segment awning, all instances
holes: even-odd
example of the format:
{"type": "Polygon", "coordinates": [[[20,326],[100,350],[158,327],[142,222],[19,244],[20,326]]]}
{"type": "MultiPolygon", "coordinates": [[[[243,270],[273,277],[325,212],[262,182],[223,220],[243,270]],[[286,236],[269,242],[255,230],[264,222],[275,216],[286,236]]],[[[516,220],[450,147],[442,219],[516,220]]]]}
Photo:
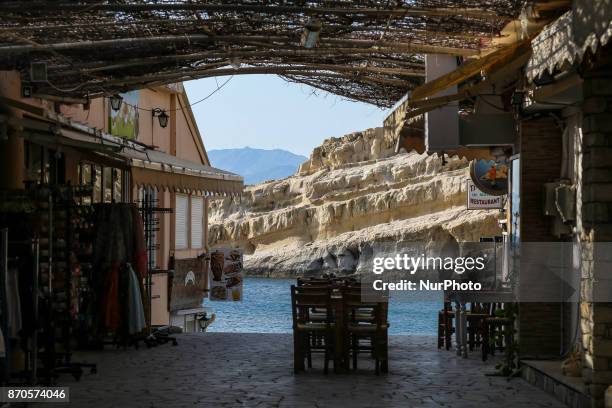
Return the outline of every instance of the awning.
{"type": "Polygon", "coordinates": [[[130,170],[134,185],[149,186],[166,190],[189,192],[209,195],[218,194],[240,194],[243,189],[243,178],[236,174],[199,163],[179,158],[127,139],[114,136],[72,121],[60,115],[45,111],[44,118],[25,117],[21,118],[4,116],[0,117],[0,124],[5,124],[14,130],[16,134],[34,142],[52,147],[65,146],[80,151],[93,161],[130,170]]]}
{"type": "Polygon", "coordinates": [[[581,62],[587,51],[597,52],[598,48],[606,45],[612,37],[612,7],[601,7],[594,13],[578,15],[579,9],[568,12],[542,30],[542,31],[532,42],[533,54],[526,66],[526,77],[530,82],[546,73],[551,74],[565,66],[571,66],[581,62]]]}
{"type": "Polygon", "coordinates": [[[118,154],[129,161],[131,165],[132,180],[135,185],[150,186],[170,190],[208,194],[240,194],[243,189],[243,178],[235,174],[198,163],[178,158],[162,152],[149,149],[137,150],[128,148],[118,154]]]}

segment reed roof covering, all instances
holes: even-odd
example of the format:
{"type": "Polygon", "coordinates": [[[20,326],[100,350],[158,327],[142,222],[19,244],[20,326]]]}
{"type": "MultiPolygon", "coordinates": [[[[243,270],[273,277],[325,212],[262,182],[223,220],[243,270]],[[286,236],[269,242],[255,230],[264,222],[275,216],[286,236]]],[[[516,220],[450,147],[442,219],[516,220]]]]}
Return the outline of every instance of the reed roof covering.
{"type": "Polygon", "coordinates": [[[199,1],[193,0],[36,1],[5,1],[0,4],[0,69],[20,69],[27,82],[32,61],[47,62],[48,81],[34,84],[36,92],[74,98],[92,97],[199,78],[245,74],[276,74],[289,81],[305,84],[353,100],[388,108],[424,80],[424,53],[441,53],[467,57],[479,54],[521,10],[523,0],[375,0],[365,1],[327,0],[269,0],[199,1]],[[313,48],[305,48],[304,38],[308,31],[320,33],[313,48]]]}

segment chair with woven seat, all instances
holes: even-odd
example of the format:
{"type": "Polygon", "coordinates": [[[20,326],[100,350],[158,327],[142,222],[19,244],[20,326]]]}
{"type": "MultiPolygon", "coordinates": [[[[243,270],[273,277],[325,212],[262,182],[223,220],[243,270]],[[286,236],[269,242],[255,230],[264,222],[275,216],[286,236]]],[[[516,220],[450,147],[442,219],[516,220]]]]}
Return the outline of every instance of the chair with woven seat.
{"type": "Polygon", "coordinates": [[[333,359],[334,331],[335,327],[331,302],[331,287],[318,288],[298,287],[291,285],[291,292],[294,348],[294,373],[305,370],[304,360],[308,359],[308,368],[312,367],[312,352],[322,352],[324,356],[324,372],[328,374],[329,361],[333,359]],[[313,312],[318,316],[313,319],[313,312]]]}
{"type": "Polygon", "coordinates": [[[349,361],[350,354],[352,353],[353,369],[357,370],[358,354],[367,353],[374,357],[376,374],[383,372],[388,372],[388,304],[385,302],[363,301],[360,291],[353,290],[346,288],[342,293],[345,346],[345,361],[349,361]]]}

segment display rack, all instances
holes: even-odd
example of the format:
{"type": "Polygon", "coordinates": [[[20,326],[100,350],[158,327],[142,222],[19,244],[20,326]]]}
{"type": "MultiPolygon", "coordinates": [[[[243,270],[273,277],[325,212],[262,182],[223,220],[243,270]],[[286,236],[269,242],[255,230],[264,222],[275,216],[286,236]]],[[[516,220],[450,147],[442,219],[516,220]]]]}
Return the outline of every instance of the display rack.
{"type": "Polygon", "coordinates": [[[86,187],[81,186],[73,187],[69,185],[43,185],[35,188],[34,195],[38,200],[40,209],[38,213],[41,238],[41,263],[40,286],[42,290],[42,301],[46,307],[42,308],[46,313],[42,320],[41,345],[43,351],[40,355],[43,365],[43,372],[41,376],[46,384],[53,384],[59,375],[66,373],[79,380],[83,373],[83,368],[89,368],[93,374],[97,369],[95,364],[72,362],[73,327],[76,316],[72,314],[79,300],[75,295],[78,291],[79,276],[74,276],[74,272],[80,270],[78,255],[81,243],[77,233],[82,221],[78,215],[77,197],[81,194],[87,194],[86,187]]]}
{"type": "Polygon", "coordinates": [[[174,337],[170,336],[169,326],[152,327],[152,299],[153,277],[156,267],[155,255],[160,245],[156,242],[156,234],[159,230],[160,221],[159,216],[161,214],[173,213],[171,208],[163,208],[158,206],[158,201],[153,194],[147,193],[146,189],[139,203],[139,209],[142,216],[145,236],[145,243],[147,251],[147,273],[145,286],[147,290],[148,314],[148,333],[145,339],[145,343],[149,347],[170,342],[174,345],[177,345],[177,341],[174,337]]]}

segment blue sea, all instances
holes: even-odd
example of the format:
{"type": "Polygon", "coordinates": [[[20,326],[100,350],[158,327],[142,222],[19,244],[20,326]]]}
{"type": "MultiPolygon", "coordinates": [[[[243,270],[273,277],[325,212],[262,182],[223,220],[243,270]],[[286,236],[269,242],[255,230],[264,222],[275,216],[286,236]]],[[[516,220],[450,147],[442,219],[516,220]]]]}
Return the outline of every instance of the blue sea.
{"type": "MultiPolygon", "coordinates": [[[[290,286],[296,282],[292,279],[248,278],[244,280],[243,302],[211,302],[206,298],[204,305],[212,307],[217,319],[208,329],[209,332],[239,332],[262,333],[290,333],[292,326],[290,295],[290,286]]],[[[390,334],[436,335],[437,327],[437,315],[442,306],[441,301],[413,301],[396,299],[392,297],[389,306],[389,312],[390,334]]]]}

